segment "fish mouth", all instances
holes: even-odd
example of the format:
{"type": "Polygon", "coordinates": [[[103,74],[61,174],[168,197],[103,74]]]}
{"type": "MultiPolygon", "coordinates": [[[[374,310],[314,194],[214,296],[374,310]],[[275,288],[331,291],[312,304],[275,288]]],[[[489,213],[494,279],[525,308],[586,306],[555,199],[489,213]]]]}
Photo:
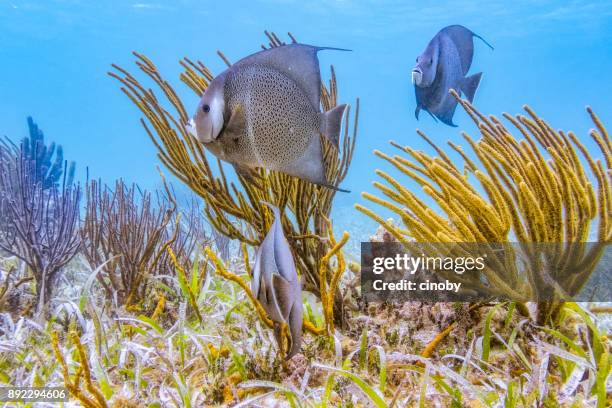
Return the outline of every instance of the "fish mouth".
{"type": "Polygon", "coordinates": [[[212,142],[216,139],[213,137],[214,133],[214,124],[210,131],[211,132],[198,132],[197,127],[193,118],[191,118],[185,126],[186,132],[195,138],[203,144],[207,144],[212,142]]]}
{"type": "Polygon", "coordinates": [[[185,127],[187,133],[196,138],[197,138],[197,132],[194,119],[192,117],[187,123],[185,127]]]}
{"type": "Polygon", "coordinates": [[[421,70],[417,68],[416,68],[412,70],[411,76],[413,85],[420,86],[422,82],[423,78],[423,75],[421,70]]]}

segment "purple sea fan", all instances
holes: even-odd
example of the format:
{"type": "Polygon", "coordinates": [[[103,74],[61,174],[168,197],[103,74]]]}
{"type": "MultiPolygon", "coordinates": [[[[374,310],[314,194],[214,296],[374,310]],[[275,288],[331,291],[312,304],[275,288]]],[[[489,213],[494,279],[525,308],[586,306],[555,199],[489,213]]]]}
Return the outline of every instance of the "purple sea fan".
{"type": "Polygon", "coordinates": [[[66,183],[65,176],[62,184],[46,188],[43,182],[36,179],[32,167],[36,164],[24,153],[22,148],[12,152],[4,146],[0,152],[0,212],[2,216],[0,220],[0,249],[21,259],[27,264],[35,280],[38,299],[37,311],[41,312],[51,297],[59,271],[73,258],[79,249],[80,241],[78,234],[80,191],[79,186],[66,183]]]}

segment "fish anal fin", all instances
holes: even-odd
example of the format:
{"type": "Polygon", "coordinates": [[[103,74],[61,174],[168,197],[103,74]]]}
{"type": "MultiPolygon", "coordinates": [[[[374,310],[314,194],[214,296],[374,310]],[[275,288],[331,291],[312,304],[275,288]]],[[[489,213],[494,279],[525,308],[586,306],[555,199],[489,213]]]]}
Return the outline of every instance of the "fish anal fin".
{"type": "Polygon", "coordinates": [[[453,109],[446,112],[442,113],[436,115],[439,120],[443,123],[449,126],[453,127],[457,127],[457,125],[453,123],[453,118],[456,106],[452,108],[453,109]]]}
{"type": "Polygon", "coordinates": [[[321,122],[321,131],[334,146],[337,149],[339,149],[339,137],[341,129],[343,116],[347,106],[346,104],[342,104],[333,108],[326,112],[321,114],[322,119],[321,122]]]}
{"type": "Polygon", "coordinates": [[[481,80],[482,72],[475,74],[465,78],[462,82],[461,86],[461,90],[466,96],[466,97],[470,103],[473,102],[474,96],[477,89],[481,80]]]}
{"type": "Polygon", "coordinates": [[[287,320],[294,300],[291,286],[290,282],[281,276],[277,274],[272,274],[272,284],[276,301],[282,317],[287,320]]]}
{"type": "Polygon", "coordinates": [[[260,187],[260,177],[256,170],[243,165],[232,163],[232,165],[237,174],[243,178],[250,183],[260,187]]]}
{"type": "Polygon", "coordinates": [[[457,125],[453,123],[453,117],[457,107],[458,101],[451,95],[449,89],[449,93],[444,99],[444,101],[440,109],[436,110],[435,113],[429,112],[430,114],[434,114],[436,118],[446,125],[453,127],[457,127],[457,125]]]}
{"type": "Polygon", "coordinates": [[[312,132],[309,144],[301,156],[295,158],[292,163],[279,170],[287,174],[315,183],[325,182],[325,171],[323,163],[322,142],[319,130],[312,132]]]}
{"type": "Polygon", "coordinates": [[[434,122],[438,123],[438,119],[429,109],[425,109],[426,112],[433,118],[434,122]]]}
{"type": "Polygon", "coordinates": [[[278,170],[284,173],[310,182],[314,184],[323,186],[337,191],[346,192],[351,191],[341,189],[330,184],[326,179],[322,151],[322,136],[319,131],[315,131],[312,135],[310,143],[302,155],[298,157],[288,165],[278,170]]]}
{"type": "Polygon", "coordinates": [[[338,192],[347,193],[351,193],[351,190],[343,189],[336,186],[334,186],[330,184],[319,184],[322,185],[322,186],[338,192]]]}

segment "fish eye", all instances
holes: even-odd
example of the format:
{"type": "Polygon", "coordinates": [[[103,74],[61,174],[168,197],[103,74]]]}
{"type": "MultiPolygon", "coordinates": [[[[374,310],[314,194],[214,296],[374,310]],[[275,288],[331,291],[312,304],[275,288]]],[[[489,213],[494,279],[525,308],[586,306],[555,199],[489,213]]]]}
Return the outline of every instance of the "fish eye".
{"type": "Polygon", "coordinates": [[[210,111],[210,106],[207,104],[206,103],[203,107],[203,111],[206,113],[209,113],[210,111]]]}
{"type": "Polygon", "coordinates": [[[430,58],[429,64],[431,65],[433,62],[433,58],[430,58]]]}

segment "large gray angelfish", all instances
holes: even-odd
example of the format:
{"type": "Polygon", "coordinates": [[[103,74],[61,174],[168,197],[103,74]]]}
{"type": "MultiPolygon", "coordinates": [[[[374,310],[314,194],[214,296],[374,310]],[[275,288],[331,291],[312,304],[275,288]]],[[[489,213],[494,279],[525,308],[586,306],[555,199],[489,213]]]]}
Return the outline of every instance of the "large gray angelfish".
{"type": "Polygon", "coordinates": [[[253,271],[251,286],[253,294],[259,301],[274,323],[276,337],[279,345],[282,340],[280,333],[280,323],[288,323],[291,338],[287,360],[300,351],[301,344],[303,315],[301,288],[301,284],[288,242],[283,232],[281,213],[277,207],[264,202],[273,210],[275,219],[271,227],[257,251],[253,271]]]}
{"type": "Polygon", "coordinates": [[[417,63],[412,72],[412,81],[415,87],[416,100],[417,104],[415,115],[418,120],[420,110],[423,109],[449,126],[456,126],[452,120],[458,101],[448,92],[451,88],[460,93],[464,93],[471,103],[482,76],[482,72],[466,77],[472,62],[474,51],[473,37],[479,38],[492,49],[494,48],[482,38],[461,25],[451,25],[440,30],[429,43],[424,52],[416,58],[417,63]]]}
{"type": "Polygon", "coordinates": [[[346,105],[340,105],[322,114],[320,106],[321,81],[317,52],[324,49],[336,49],[297,44],[291,44],[272,48],[255,53],[237,62],[213,79],[203,95],[190,124],[190,131],[217,157],[234,165],[238,173],[248,175],[250,169],[260,167],[284,173],[340,191],[326,180],[320,135],[326,136],[337,149],[342,120],[346,105]]]}

